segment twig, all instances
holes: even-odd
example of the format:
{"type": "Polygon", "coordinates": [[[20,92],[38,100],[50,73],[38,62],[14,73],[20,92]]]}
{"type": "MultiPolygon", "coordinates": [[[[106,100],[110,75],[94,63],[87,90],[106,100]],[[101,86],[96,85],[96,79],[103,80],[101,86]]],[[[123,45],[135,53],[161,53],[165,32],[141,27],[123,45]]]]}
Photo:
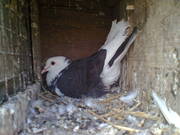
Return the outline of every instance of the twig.
{"type": "Polygon", "coordinates": [[[123,117],[115,115],[113,116],[115,119],[122,120],[123,120],[123,117]]]}
{"type": "Polygon", "coordinates": [[[114,115],[118,113],[118,114],[122,112],[123,112],[123,111],[119,109],[120,110],[114,109],[110,112],[102,115],[100,116],[103,117],[108,117],[114,115]]]}
{"type": "Polygon", "coordinates": [[[100,116],[103,117],[110,117],[111,116],[116,118],[121,117],[118,115],[127,115],[128,114],[133,115],[137,117],[145,118],[146,119],[159,120],[157,117],[150,115],[144,112],[140,112],[126,111],[121,110],[113,109],[113,111],[103,115],[100,116]]]}
{"type": "Polygon", "coordinates": [[[121,95],[120,93],[119,95],[111,96],[111,97],[106,99],[102,101],[99,101],[99,103],[104,104],[108,103],[115,99],[119,98],[121,95]]]}
{"type": "Polygon", "coordinates": [[[54,102],[54,100],[50,99],[49,98],[44,96],[45,95],[39,94],[38,96],[50,102],[54,102]]]}
{"type": "Polygon", "coordinates": [[[158,120],[159,120],[157,117],[150,115],[144,112],[125,112],[126,114],[130,114],[135,116],[147,119],[158,120]]]}
{"type": "Polygon", "coordinates": [[[55,98],[59,97],[58,96],[51,93],[52,92],[47,91],[47,95],[48,94],[53,97],[55,98]]]}
{"type": "Polygon", "coordinates": [[[43,95],[46,94],[47,94],[53,97],[53,98],[57,98],[59,96],[54,95],[48,91],[40,94],[39,93],[39,97],[40,97],[52,103],[53,103],[53,102],[57,104],[64,103],[62,104],[66,105],[66,103],[62,101],[58,102],[43,95]]]}
{"type": "Polygon", "coordinates": [[[139,107],[141,104],[141,102],[138,102],[136,105],[131,108],[130,107],[130,111],[132,111],[139,107]]]}
{"type": "Polygon", "coordinates": [[[97,118],[105,122],[115,128],[120,129],[118,130],[123,130],[131,132],[140,132],[141,130],[136,129],[123,126],[114,124],[111,122],[105,119],[94,112],[90,110],[87,110],[89,113],[93,115],[97,118]]]}

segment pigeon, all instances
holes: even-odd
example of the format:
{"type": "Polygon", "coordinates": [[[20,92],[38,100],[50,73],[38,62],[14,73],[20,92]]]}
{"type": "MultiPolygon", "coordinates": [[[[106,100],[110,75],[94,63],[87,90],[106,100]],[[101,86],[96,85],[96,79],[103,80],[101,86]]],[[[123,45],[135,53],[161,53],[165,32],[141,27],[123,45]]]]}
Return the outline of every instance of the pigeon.
{"type": "Polygon", "coordinates": [[[112,21],[112,25],[109,33],[103,46],[95,53],[90,56],[83,58],[75,60],[71,60],[70,58],[63,56],[58,56],[50,57],[46,62],[41,74],[46,74],[46,76],[44,77],[49,91],[59,96],[66,96],[76,98],[81,98],[85,96],[92,97],[99,97],[109,92],[113,85],[117,83],[120,77],[120,71],[121,61],[126,54],[128,50],[131,45],[135,40],[137,36],[138,30],[135,26],[130,34],[129,29],[131,27],[129,23],[123,20],[119,21],[116,20],[112,21]]]}

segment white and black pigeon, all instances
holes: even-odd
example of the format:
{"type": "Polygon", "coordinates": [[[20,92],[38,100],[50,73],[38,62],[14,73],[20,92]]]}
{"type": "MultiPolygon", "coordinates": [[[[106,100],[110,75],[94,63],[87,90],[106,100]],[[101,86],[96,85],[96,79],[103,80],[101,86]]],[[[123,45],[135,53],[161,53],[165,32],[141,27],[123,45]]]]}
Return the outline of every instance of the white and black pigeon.
{"type": "Polygon", "coordinates": [[[133,30],[131,34],[127,33],[130,26],[127,22],[123,20],[118,23],[115,19],[112,23],[111,29],[104,44],[97,52],[90,56],[85,58],[73,61],[66,57],[62,56],[58,56],[49,58],[46,62],[45,66],[41,73],[43,74],[46,73],[46,82],[49,90],[54,93],[60,96],[64,95],[69,97],[80,98],[83,96],[99,97],[106,93],[120,78],[120,63],[123,58],[127,52],[130,46],[135,40],[137,35],[137,30],[136,26],[133,30]]]}

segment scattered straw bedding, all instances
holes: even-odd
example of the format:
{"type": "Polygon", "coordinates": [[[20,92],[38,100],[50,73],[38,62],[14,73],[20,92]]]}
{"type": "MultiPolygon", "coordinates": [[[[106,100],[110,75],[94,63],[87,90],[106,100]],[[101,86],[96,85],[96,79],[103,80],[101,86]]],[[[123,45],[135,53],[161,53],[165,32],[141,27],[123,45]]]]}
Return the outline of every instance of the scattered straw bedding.
{"type": "Polygon", "coordinates": [[[141,101],[145,95],[142,93],[135,96],[127,102],[123,102],[122,98],[127,98],[128,92],[127,91],[112,94],[108,94],[100,98],[95,99],[91,98],[75,99],[63,96],[64,97],[58,97],[47,92],[40,93],[37,99],[31,103],[29,107],[26,128],[18,135],[178,135],[179,131],[175,130],[172,126],[168,126],[161,115],[159,114],[159,110],[156,105],[152,102],[143,102],[141,101]]]}

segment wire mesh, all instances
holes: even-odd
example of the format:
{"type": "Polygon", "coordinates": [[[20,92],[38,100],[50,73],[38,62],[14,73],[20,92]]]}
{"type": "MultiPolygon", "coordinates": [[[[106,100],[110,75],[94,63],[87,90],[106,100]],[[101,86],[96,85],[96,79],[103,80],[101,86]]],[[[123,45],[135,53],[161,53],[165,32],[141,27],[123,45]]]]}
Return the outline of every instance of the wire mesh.
{"type": "Polygon", "coordinates": [[[30,21],[29,19],[28,2],[25,0],[3,0],[5,1],[0,1],[0,103],[1,103],[5,100],[11,95],[13,95],[20,91],[24,90],[29,83],[31,83],[32,79],[32,62],[31,57],[32,57],[30,45],[30,39],[29,35],[30,27],[28,22],[30,21]]]}

